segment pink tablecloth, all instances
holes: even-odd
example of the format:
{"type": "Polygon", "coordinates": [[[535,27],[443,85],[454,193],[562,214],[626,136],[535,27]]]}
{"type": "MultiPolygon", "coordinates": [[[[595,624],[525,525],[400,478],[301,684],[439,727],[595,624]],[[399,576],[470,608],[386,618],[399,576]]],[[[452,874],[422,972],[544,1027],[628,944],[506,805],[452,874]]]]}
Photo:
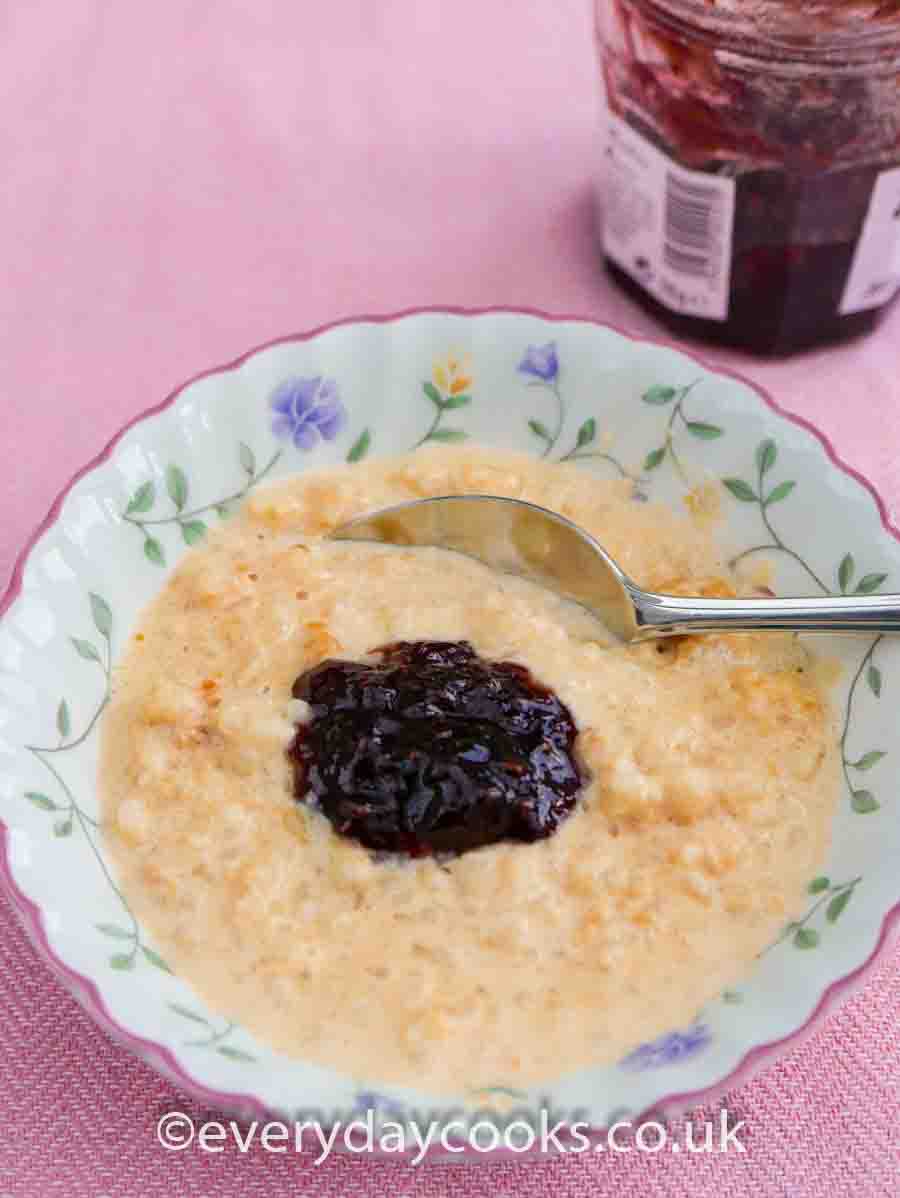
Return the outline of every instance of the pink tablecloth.
{"type": "MultiPolygon", "coordinates": [[[[34,0],[5,8],[0,19],[0,90],[4,120],[0,325],[3,390],[0,444],[0,583],[15,553],[60,486],[133,413],[155,402],[184,378],[268,338],[343,316],[429,303],[527,305],[606,318],[640,332],[653,331],[647,319],[613,290],[598,269],[592,227],[591,175],[595,159],[595,76],[587,0],[331,0],[327,5],[281,0],[158,0],[154,3],[34,0]]],[[[748,1155],[710,1158],[635,1155],[489,1167],[467,1173],[382,1166],[362,1158],[313,1167],[293,1156],[166,1154],[154,1143],[155,1118],[186,1101],[96,1030],[38,961],[4,901],[0,905],[0,1094],[0,1195],[79,1198],[203,1195],[349,1194],[774,1195],[880,1198],[899,1193],[898,1126],[900,957],[890,952],[864,991],[783,1062],[731,1096],[731,1107],[749,1122],[748,1155]]],[[[900,504],[900,321],[899,311],[869,342],[780,364],[740,363],[786,406],[814,420],[882,493],[896,521],[900,504]]]]}

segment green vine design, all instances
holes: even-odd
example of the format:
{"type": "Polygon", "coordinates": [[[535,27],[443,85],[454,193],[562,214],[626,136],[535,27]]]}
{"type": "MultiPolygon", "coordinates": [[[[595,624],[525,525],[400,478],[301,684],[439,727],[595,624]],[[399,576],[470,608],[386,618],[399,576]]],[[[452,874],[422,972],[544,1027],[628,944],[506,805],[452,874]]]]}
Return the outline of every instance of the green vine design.
{"type": "Polygon", "coordinates": [[[788,556],[799,565],[822,593],[831,594],[829,587],[802,556],[786,544],[771,522],[769,511],[771,507],[787,498],[793,491],[796,485],[795,480],[784,480],[766,492],[767,476],[776,464],[778,453],[774,440],[767,438],[760,442],[755,451],[756,487],[739,478],[729,477],[723,479],[723,484],[738,501],[758,505],[762,522],[771,540],[754,545],[732,558],[729,564],[733,567],[749,556],[764,552],[777,552],[788,556]]]}
{"type": "Polygon", "coordinates": [[[557,459],[559,463],[586,460],[602,460],[613,466],[620,478],[632,480],[637,490],[645,480],[631,473],[616,456],[605,450],[588,448],[597,443],[597,421],[592,417],[584,421],[577,431],[575,443],[571,449],[557,459]]]}
{"type": "MultiPolygon", "coordinates": [[[[843,556],[836,570],[837,589],[832,589],[810,565],[803,556],[787,545],[772,523],[768,510],[792,494],[796,486],[795,480],[784,480],[769,488],[769,476],[778,461],[778,449],[774,439],[766,438],[757,445],[754,456],[756,471],[755,486],[738,477],[726,477],[721,480],[731,495],[740,502],[757,505],[764,526],[771,540],[751,546],[731,559],[729,565],[733,567],[749,556],[763,552],[783,554],[798,564],[824,595],[843,594],[867,595],[876,592],[889,576],[884,572],[868,572],[856,581],[856,561],[850,552],[843,556]]],[[[878,635],[868,647],[852,680],[848,694],[840,743],[842,770],[853,810],[860,815],[879,811],[880,805],[871,790],[856,786],[850,771],[866,772],[878,764],[887,754],[881,750],[871,750],[854,759],[848,757],[847,743],[852,723],[854,704],[860,682],[864,679],[876,700],[881,697],[883,682],[882,673],[875,661],[875,653],[883,638],[878,635]]]]}
{"type": "Polygon", "coordinates": [[[829,877],[822,875],[812,880],[808,887],[808,894],[818,896],[802,917],[787,924],[779,937],[758,955],[762,956],[789,938],[796,949],[805,950],[816,948],[821,942],[821,932],[809,925],[820,909],[825,905],[825,919],[828,925],[836,924],[852,898],[856,888],[862,881],[861,875],[843,883],[834,884],[829,877]]]}
{"type": "Polygon", "coordinates": [[[178,1003],[168,1002],[169,1008],[180,1017],[206,1029],[206,1033],[198,1039],[189,1039],[182,1042],[182,1047],[195,1047],[214,1052],[232,1061],[255,1063],[256,1057],[225,1042],[238,1027],[232,1022],[227,1022],[224,1027],[217,1031],[212,1023],[202,1015],[178,1003]]]}
{"type": "Polygon", "coordinates": [[[25,748],[55,782],[62,801],[42,791],[30,790],[23,795],[34,807],[56,816],[53,827],[54,835],[63,838],[71,836],[75,827],[79,828],[108,884],[119,900],[129,923],[128,928],[114,923],[100,923],[95,926],[100,933],[121,943],[120,950],[110,956],[108,962],[111,968],[122,971],[134,969],[140,954],[149,963],[166,972],[171,972],[162,958],[143,941],[138,923],[123,893],[114,880],[97,844],[98,822],[82,808],[55,762],[57,755],[72,751],[88,739],[110,699],[113,619],[109,604],[98,594],[90,592],[88,597],[94,626],[100,638],[100,648],[91,640],[70,636],[71,644],[81,659],[99,666],[103,675],[103,690],[99,702],[80,733],[73,737],[70,709],[65,696],[58,703],[55,721],[59,740],[53,745],[27,744],[25,748]]]}
{"type": "MultiPolygon", "coordinates": [[[[710,441],[725,435],[721,426],[689,417],[685,410],[685,403],[691,392],[703,380],[697,379],[687,385],[677,386],[655,384],[642,393],[641,399],[645,404],[656,407],[670,407],[662,445],[647,453],[642,464],[645,472],[651,472],[659,468],[666,459],[670,460],[681,481],[688,486],[690,481],[676,444],[677,429],[681,428],[696,439],[710,441]]],[[[616,456],[598,448],[589,448],[597,443],[597,421],[592,417],[583,422],[578,430],[574,446],[556,460],[560,462],[576,461],[588,459],[602,460],[613,466],[619,476],[633,481],[635,498],[646,499],[644,488],[648,481],[647,474],[637,475],[628,470],[616,456]]],[[[548,441],[542,457],[546,457],[557,442],[562,431],[562,423],[556,435],[549,434],[543,425],[535,427],[538,422],[530,421],[531,430],[548,441]]],[[[559,399],[561,415],[564,421],[565,407],[556,382],[553,388],[559,399]]]]}
{"type": "Polygon", "coordinates": [[[668,385],[653,385],[641,395],[642,402],[652,406],[663,407],[671,406],[665,430],[663,444],[646,455],[643,466],[646,471],[656,470],[668,457],[683,484],[689,485],[688,475],[676,446],[676,430],[680,426],[696,439],[709,441],[719,439],[725,432],[720,426],[708,422],[689,418],[685,412],[685,402],[690,394],[703,379],[697,379],[690,383],[679,387],[668,385]]]}
{"type": "Polygon", "coordinates": [[[856,787],[849,771],[867,772],[880,762],[887,754],[884,750],[870,750],[853,760],[848,757],[847,742],[852,720],[853,706],[858,686],[863,678],[877,700],[881,697],[884,676],[875,661],[875,653],[883,638],[880,634],[871,644],[862,659],[852,679],[848,694],[840,744],[842,767],[847,788],[851,798],[852,809],[859,814],[868,814],[878,810],[880,804],[870,789],[856,787]]]}
{"type": "Polygon", "coordinates": [[[553,396],[555,409],[554,426],[552,431],[541,421],[534,419],[529,420],[528,425],[531,432],[545,445],[539,457],[548,458],[555,447],[562,433],[566,417],[565,403],[560,388],[558,376],[548,380],[536,379],[531,379],[525,385],[531,388],[538,388],[548,392],[553,396]]]}
{"type": "Polygon", "coordinates": [[[145,515],[153,510],[157,499],[156,480],[147,480],[134,491],[120,517],[142,533],[144,556],[154,565],[163,566],[167,563],[164,545],[151,530],[168,525],[177,525],[186,546],[194,545],[206,535],[207,525],[200,517],[214,512],[221,520],[230,516],[232,505],[240,501],[270,473],[282,456],[282,450],[277,450],[263,467],[259,469],[253,450],[243,442],[239,442],[239,463],[246,477],[242,486],[214,501],[188,509],[189,483],[184,470],[175,463],[170,463],[165,469],[165,483],[167,494],[175,510],[171,514],[150,516],[145,515]]]}
{"type": "MultiPolygon", "coordinates": [[[[528,429],[541,442],[543,447],[539,456],[543,459],[549,459],[563,434],[567,416],[567,408],[560,384],[560,367],[556,353],[555,342],[543,348],[545,353],[552,349],[552,359],[548,359],[545,369],[546,377],[534,377],[534,368],[529,366],[529,355],[535,351],[532,346],[518,368],[519,373],[531,375],[525,385],[549,392],[554,400],[554,426],[552,430],[539,419],[528,419],[528,429]]],[[[646,498],[641,489],[645,479],[629,471],[620,459],[606,449],[601,448],[598,439],[598,427],[596,418],[588,417],[578,428],[573,446],[556,459],[559,463],[591,460],[604,462],[612,466],[620,478],[633,482],[635,498],[646,498]]]]}
{"type": "MultiPolygon", "coordinates": [[[[613,466],[619,476],[624,479],[630,479],[637,489],[643,480],[629,472],[620,460],[608,451],[590,447],[597,444],[597,420],[591,416],[583,422],[577,431],[574,445],[556,460],[562,462],[585,460],[601,460],[613,466]]],[[[526,385],[550,391],[555,398],[556,416],[555,426],[552,432],[540,421],[533,418],[528,421],[529,430],[545,445],[539,457],[546,460],[555,448],[563,432],[566,418],[566,407],[557,376],[550,380],[531,379],[526,385]]]]}

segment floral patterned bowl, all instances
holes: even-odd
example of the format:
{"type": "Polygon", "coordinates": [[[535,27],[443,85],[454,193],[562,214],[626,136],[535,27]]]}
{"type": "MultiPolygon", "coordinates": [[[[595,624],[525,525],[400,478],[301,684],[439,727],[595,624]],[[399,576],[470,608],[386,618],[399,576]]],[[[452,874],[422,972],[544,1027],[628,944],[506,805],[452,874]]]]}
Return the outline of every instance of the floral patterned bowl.
{"type": "MultiPolygon", "coordinates": [[[[244,1115],[376,1108],[394,1113],[421,1109],[435,1097],[287,1059],[218,1017],[170,970],[130,911],[103,854],[94,784],[99,719],[109,695],[111,667],[139,611],[181,555],[263,480],[334,462],[471,439],[632,478],[636,494],[680,505],[699,483],[720,488],[734,557],[768,554],[775,562],[779,593],[868,593],[900,583],[900,545],[872,488],[840,462],[824,438],[746,383],[665,346],[639,342],[586,320],[546,318],[534,312],[423,312],[344,323],[271,344],[190,382],[152,412],[138,418],[65,490],[23,554],[0,610],[0,714],[2,874],[37,947],[101,1024],[189,1093],[208,1104],[244,1115]]],[[[839,701],[844,782],[831,857],[820,877],[810,880],[808,906],[761,957],[751,977],[698,1012],[694,1023],[637,1048],[615,1066],[585,1069],[532,1093],[511,1092],[504,1083],[454,1096],[454,1105],[473,1109],[501,1101],[560,1110],[599,1126],[652,1111],[671,1113],[717,1095],[784,1048],[870,967],[900,909],[900,824],[891,808],[899,776],[900,710],[887,696],[900,682],[900,643],[879,637],[848,638],[832,643],[845,668],[839,701]]]]}

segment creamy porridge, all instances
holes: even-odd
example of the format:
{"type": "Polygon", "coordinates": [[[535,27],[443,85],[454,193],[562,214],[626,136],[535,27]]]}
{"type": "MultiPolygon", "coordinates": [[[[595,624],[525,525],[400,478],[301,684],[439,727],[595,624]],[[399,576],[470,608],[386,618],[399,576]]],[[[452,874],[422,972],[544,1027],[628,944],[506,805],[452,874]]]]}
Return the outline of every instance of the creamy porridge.
{"type": "Polygon", "coordinates": [[[632,499],[625,483],[598,481],[582,470],[497,451],[442,449],[310,474],[258,491],[235,518],[187,556],[143,617],[118,670],[103,729],[102,797],[107,839],[125,894],[173,967],[216,1009],[280,1050],[363,1077],[443,1089],[544,1081],[584,1065],[614,1060],[634,1045],[690,1021],[700,1005],[747,972],[757,954],[800,907],[802,890],[823,861],[838,779],[834,733],[822,672],[797,640],[778,634],[711,636],[630,647],[612,646],[588,614],[535,586],[446,551],[328,542],[328,531],[351,516],[415,497],[472,490],[525,498],[563,513],[596,535],[640,584],[678,594],[732,595],[735,587],[702,514],[696,519],[632,499]],[[335,829],[318,809],[295,798],[288,748],[306,708],[291,695],[296,677],[327,658],[371,662],[374,648],[399,641],[468,641],[482,658],[519,663],[564,703],[579,729],[575,746],[586,781],[574,809],[545,840],[498,843],[454,856],[383,859],[335,829]]]}

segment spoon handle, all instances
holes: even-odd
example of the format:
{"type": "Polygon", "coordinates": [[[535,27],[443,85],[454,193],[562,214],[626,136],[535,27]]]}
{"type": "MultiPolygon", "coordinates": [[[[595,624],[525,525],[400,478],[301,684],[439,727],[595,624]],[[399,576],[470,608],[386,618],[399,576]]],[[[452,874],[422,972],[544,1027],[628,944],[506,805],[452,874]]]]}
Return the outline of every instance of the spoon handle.
{"type": "Polygon", "coordinates": [[[669,596],[628,588],[635,605],[639,639],[706,631],[727,632],[762,629],[791,631],[862,632],[881,632],[900,631],[900,594],[891,594],[854,597],[748,599],[708,599],[669,596]]]}

